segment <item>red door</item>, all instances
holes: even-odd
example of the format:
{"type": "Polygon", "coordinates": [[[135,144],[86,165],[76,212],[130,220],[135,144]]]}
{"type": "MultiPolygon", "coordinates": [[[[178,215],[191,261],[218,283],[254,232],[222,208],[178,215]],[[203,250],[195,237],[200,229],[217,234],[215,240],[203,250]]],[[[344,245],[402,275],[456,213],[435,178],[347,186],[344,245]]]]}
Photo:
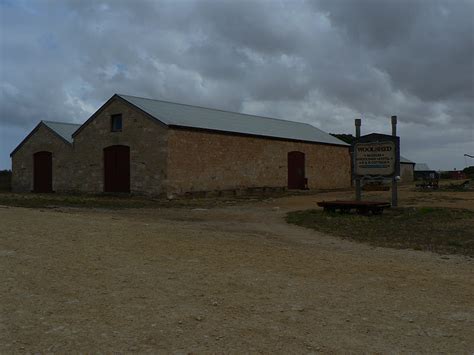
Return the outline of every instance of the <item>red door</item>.
{"type": "Polygon", "coordinates": [[[288,152],[288,189],[305,189],[305,154],[298,151],[288,152]]]}
{"type": "Polygon", "coordinates": [[[41,151],[43,152],[38,152],[33,155],[33,192],[45,193],[52,192],[52,152],[41,151]]]}
{"type": "Polygon", "coordinates": [[[128,146],[117,145],[104,148],[104,192],[130,192],[130,149],[128,146]]]}

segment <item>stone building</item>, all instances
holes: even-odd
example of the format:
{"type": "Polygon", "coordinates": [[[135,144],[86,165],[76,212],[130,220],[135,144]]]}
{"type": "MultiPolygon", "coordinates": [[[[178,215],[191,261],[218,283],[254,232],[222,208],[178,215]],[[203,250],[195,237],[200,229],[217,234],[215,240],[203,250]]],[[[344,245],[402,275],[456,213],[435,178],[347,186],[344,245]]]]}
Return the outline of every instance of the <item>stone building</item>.
{"type": "Polygon", "coordinates": [[[415,163],[406,158],[402,156],[400,156],[400,173],[401,183],[409,183],[414,181],[414,171],[415,163]]]}
{"type": "Polygon", "coordinates": [[[82,125],[45,121],[40,122],[12,153],[12,187],[14,191],[61,192],[126,192],[155,195],[232,190],[243,190],[251,188],[330,189],[351,187],[349,145],[309,124],[230,112],[206,108],[115,94],[82,125]]]}

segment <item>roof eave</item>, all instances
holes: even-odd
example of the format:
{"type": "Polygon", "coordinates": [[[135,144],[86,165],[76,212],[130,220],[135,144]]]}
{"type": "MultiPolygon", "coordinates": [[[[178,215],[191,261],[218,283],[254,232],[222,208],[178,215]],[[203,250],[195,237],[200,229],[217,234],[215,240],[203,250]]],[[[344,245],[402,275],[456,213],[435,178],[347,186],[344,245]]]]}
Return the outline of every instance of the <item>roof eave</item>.
{"type": "Polygon", "coordinates": [[[310,143],[310,144],[327,145],[336,146],[340,147],[349,148],[351,146],[341,141],[341,144],[335,143],[323,142],[292,138],[271,136],[247,133],[228,131],[207,128],[203,128],[181,125],[171,125],[171,124],[167,126],[172,129],[192,130],[197,131],[203,131],[217,133],[221,134],[242,136],[263,138],[264,139],[268,139],[288,141],[310,143]]]}

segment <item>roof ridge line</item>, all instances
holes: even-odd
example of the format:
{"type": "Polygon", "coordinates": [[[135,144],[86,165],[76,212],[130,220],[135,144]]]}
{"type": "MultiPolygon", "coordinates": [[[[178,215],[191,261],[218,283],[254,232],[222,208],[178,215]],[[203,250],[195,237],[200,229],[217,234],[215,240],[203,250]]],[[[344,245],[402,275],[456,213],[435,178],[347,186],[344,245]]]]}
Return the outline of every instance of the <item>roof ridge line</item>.
{"type": "Polygon", "coordinates": [[[205,107],[203,106],[193,105],[175,102],[164,100],[162,100],[147,98],[132,95],[118,94],[117,95],[122,97],[127,96],[146,100],[162,102],[179,105],[190,107],[194,107],[199,108],[210,110],[223,112],[237,114],[242,115],[267,119],[286,122],[295,123],[306,125],[309,125],[315,128],[320,130],[319,128],[309,123],[297,121],[292,121],[279,118],[275,118],[266,116],[262,116],[244,113],[237,112],[214,108],[205,107]]]}
{"type": "Polygon", "coordinates": [[[83,125],[80,123],[64,122],[58,121],[42,120],[41,121],[41,122],[50,123],[58,123],[62,124],[77,125],[83,125]]]}

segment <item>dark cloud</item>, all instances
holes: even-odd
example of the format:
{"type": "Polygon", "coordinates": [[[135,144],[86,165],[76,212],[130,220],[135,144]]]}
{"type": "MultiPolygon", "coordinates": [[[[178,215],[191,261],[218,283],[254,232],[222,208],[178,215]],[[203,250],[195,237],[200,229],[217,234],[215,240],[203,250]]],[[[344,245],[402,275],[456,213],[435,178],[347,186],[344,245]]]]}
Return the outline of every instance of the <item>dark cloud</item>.
{"type": "Polygon", "coordinates": [[[415,25],[419,17],[427,7],[422,5],[421,1],[405,0],[369,0],[349,1],[321,0],[313,3],[315,11],[322,11],[328,15],[334,25],[344,31],[346,35],[352,39],[357,43],[367,47],[374,47],[383,49],[392,46],[396,46],[402,43],[412,34],[415,25]]]}
{"type": "Polygon", "coordinates": [[[0,2],[0,129],[2,144],[1,166],[9,164],[6,149],[11,150],[20,138],[18,132],[26,132],[40,119],[62,120],[82,122],[109,97],[116,92],[267,115],[309,122],[331,132],[350,132],[355,117],[364,117],[364,129],[383,132],[389,128],[388,116],[398,114],[406,155],[446,168],[454,164],[462,167],[464,150],[474,150],[473,124],[474,120],[474,36],[473,1],[375,0],[345,1],[167,1],[87,0],[62,2],[48,1],[0,2]]]}
{"type": "Polygon", "coordinates": [[[474,56],[474,2],[458,0],[454,1],[421,1],[405,0],[399,1],[377,0],[363,0],[355,2],[335,1],[319,1],[318,6],[326,12],[334,25],[342,29],[349,40],[363,45],[363,49],[372,52],[373,64],[388,74],[394,86],[426,101],[436,101],[459,97],[471,100],[474,96],[473,74],[474,56]]]}

